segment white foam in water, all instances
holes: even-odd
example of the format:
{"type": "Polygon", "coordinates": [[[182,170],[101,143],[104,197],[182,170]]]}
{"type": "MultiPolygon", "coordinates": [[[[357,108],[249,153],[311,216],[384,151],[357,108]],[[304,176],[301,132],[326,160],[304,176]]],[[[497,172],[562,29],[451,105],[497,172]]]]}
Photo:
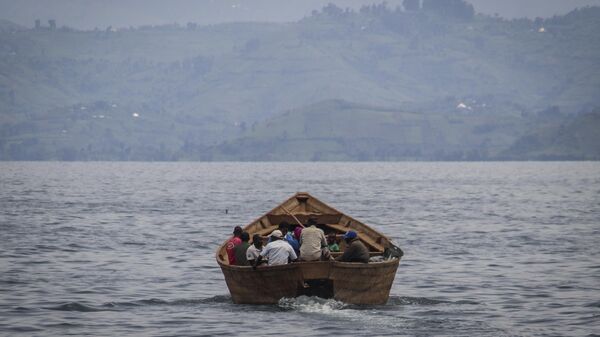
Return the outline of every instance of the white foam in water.
{"type": "Polygon", "coordinates": [[[317,297],[300,296],[296,298],[284,298],[280,299],[278,304],[281,308],[295,310],[300,312],[311,313],[319,313],[330,314],[343,309],[346,305],[345,303],[331,299],[325,299],[317,297]]]}
{"type": "Polygon", "coordinates": [[[378,310],[364,310],[350,309],[346,303],[332,299],[325,299],[317,297],[300,296],[296,298],[282,298],[278,304],[280,308],[297,311],[301,313],[316,314],[320,316],[327,316],[342,320],[351,321],[361,326],[366,326],[373,329],[385,327],[390,328],[406,328],[408,323],[401,320],[395,319],[378,310]]]}

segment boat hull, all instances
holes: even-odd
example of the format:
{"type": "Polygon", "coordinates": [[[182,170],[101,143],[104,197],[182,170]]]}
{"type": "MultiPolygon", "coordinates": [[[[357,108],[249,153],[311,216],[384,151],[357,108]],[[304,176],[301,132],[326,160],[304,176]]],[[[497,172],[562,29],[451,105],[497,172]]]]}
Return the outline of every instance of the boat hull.
{"type": "Polygon", "coordinates": [[[390,291],[399,263],[399,259],[393,259],[388,261],[373,263],[350,263],[330,261],[322,262],[302,262],[279,266],[261,267],[254,270],[250,267],[232,266],[220,263],[221,268],[234,303],[245,304],[275,304],[282,298],[293,298],[302,295],[313,295],[327,298],[331,298],[350,304],[373,305],[385,304],[388,300],[390,291]]]}
{"type": "Polygon", "coordinates": [[[390,290],[394,280],[397,269],[399,265],[399,259],[394,259],[390,261],[366,264],[358,263],[334,263],[330,277],[334,282],[334,298],[345,303],[371,305],[385,304],[389,297],[390,290]]]}
{"type": "Polygon", "coordinates": [[[254,270],[250,267],[239,267],[224,265],[220,265],[234,303],[243,304],[270,304],[277,303],[281,297],[294,297],[298,296],[297,291],[299,289],[301,276],[299,269],[292,265],[279,266],[264,268],[258,268],[254,270]]]}

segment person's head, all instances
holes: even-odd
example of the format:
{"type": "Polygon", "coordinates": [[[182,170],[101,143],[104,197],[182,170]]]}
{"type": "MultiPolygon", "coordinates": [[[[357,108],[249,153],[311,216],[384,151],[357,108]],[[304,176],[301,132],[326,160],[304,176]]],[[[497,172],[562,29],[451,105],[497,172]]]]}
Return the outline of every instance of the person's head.
{"type": "Polygon", "coordinates": [[[336,242],[336,233],[334,232],[330,232],[327,237],[327,240],[328,244],[332,244],[336,242]]]}
{"type": "Polygon", "coordinates": [[[313,218],[309,218],[307,222],[307,226],[309,227],[311,226],[315,226],[317,225],[317,221],[313,218]]]}
{"type": "Polygon", "coordinates": [[[275,230],[270,234],[271,241],[279,240],[283,238],[283,235],[281,231],[279,230],[275,230]]]}
{"type": "Polygon", "coordinates": [[[278,228],[284,236],[286,235],[289,230],[290,224],[284,221],[279,224],[278,228]]]}
{"type": "Polygon", "coordinates": [[[358,237],[356,236],[358,236],[356,232],[352,230],[351,230],[347,232],[346,232],[344,236],[344,240],[348,243],[352,241],[358,237]]]}
{"type": "Polygon", "coordinates": [[[248,242],[250,238],[250,236],[248,232],[244,231],[244,233],[243,231],[240,237],[243,243],[244,242],[248,242]]]}
{"type": "Polygon", "coordinates": [[[243,230],[240,226],[236,226],[234,229],[233,233],[234,237],[240,237],[243,231],[243,230]]]}
{"type": "Polygon", "coordinates": [[[302,231],[302,227],[298,226],[294,229],[294,235],[297,240],[300,240],[300,238],[302,231]]]}
{"type": "Polygon", "coordinates": [[[252,239],[253,241],[253,245],[257,248],[261,248],[263,244],[262,238],[260,234],[254,234],[252,239]]]}

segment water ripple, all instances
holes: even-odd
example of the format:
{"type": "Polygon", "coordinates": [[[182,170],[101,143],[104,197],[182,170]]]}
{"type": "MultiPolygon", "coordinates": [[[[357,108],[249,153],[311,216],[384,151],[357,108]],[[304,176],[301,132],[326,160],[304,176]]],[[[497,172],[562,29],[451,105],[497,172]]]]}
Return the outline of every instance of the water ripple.
{"type": "Polygon", "coordinates": [[[284,324],[286,334],[302,336],[361,335],[420,335],[506,336],[512,335],[583,336],[598,333],[600,259],[599,200],[600,163],[172,163],[5,163],[0,163],[0,230],[2,237],[0,245],[0,330],[9,336],[116,335],[228,335],[240,329],[254,335],[281,335],[281,329],[264,329],[284,324]],[[233,305],[220,269],[214,260],[215,250],[235,225],[245,225],[297,191],[307,191],[391,237],[406,251],[386,306],[358,306],[317,298],[286,299],[273,306],[233,305]]]}

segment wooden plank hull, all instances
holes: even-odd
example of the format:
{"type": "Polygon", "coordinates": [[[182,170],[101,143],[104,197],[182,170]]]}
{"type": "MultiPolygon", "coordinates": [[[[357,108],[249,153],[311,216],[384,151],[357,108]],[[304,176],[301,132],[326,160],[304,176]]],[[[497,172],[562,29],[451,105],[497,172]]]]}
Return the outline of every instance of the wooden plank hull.
{"type": "Polygon", "coordinates": [[[266,268],[258,268],[254,270],[250,267],[235,267],[224,265],[220,265],[234,303],[243,304],[273,304],[278,302],[281,298],[286,297],[290,298],[298,296],[298,289],[302,286],[301,281],[302,277],[300,271],[296,266],[289,264],[290,265],[277,266],[266,268]]]}
{"type": "Polygon", "coordinates": [[[389,297],[390,290],[394,280],[397,269],[399,265],[399,259],[395,259],[384,262],[364,264],[360,263],[334,263],[330,277],[334,283],[334,298],[343,302],[353,304],[374,305],[385,304],[389,297]]]}
{"type": "Polygon", "coordinates": [[[390,290],[399,264],[399,258],[387,261],[367,264],[361,263],[325,262],[301,262],[281,266],[261,267],[254,270],[250,267],[231,266],[220,264],[228,287],[234,303],[245,304],[276,304],[282,298],[292,298],[302,295],[317,295],[324,298],[332,298],[350,304],[377,305],[386,303],[389,297],[390,290]],[[330,282],[332,286],[312,290],[315,280],[321,284],[330,282]]]}

